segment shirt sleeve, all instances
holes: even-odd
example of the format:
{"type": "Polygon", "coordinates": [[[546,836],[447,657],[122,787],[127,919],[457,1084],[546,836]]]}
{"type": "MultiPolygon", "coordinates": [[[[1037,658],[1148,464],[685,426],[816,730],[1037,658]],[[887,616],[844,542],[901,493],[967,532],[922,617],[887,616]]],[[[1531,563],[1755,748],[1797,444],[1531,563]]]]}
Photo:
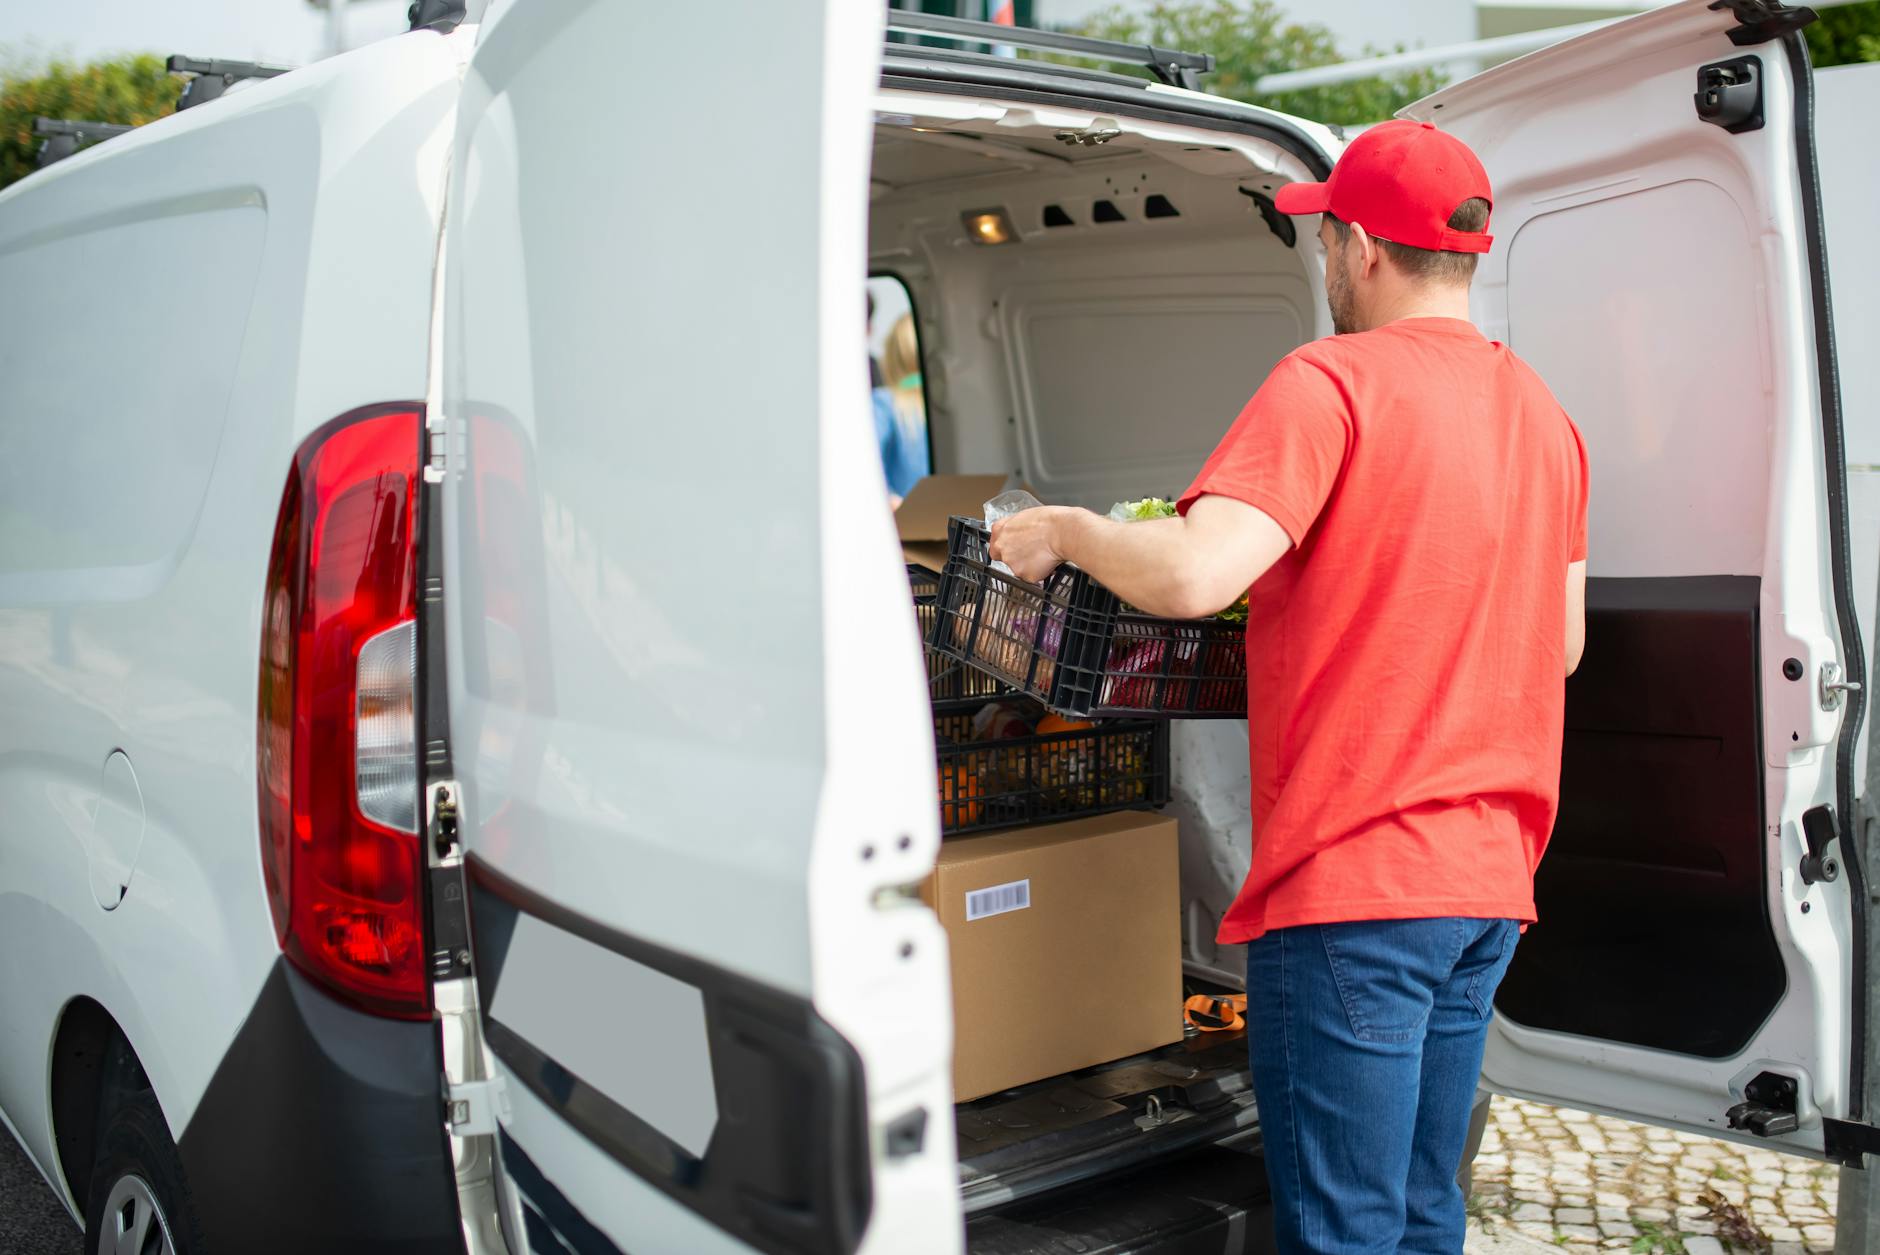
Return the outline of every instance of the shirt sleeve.
{"type": "Polygon", "coordinates": [[[1576,425],[1569,420],[1569,428],[1572,433],[1577,459],[1578,476],[1573,498],[1574,508],[1571,520],[1569,564],[1586,560],[1588,553],[1588,513],[1590,490],[1590,465],[1583,438],[1576,425]]]}
{"type": "Polygon", "coordinates": [[[1348,455],[1353,419],[1347,393],[1325,367],[1294,353],[1280,362],[1245,407],[1176,506],[1183,515],[1203,495],[1222,495],[1254,506],[1271,516],[1286,531],[1295,546],[1301,545],[1332,492],[1348,455]]]}

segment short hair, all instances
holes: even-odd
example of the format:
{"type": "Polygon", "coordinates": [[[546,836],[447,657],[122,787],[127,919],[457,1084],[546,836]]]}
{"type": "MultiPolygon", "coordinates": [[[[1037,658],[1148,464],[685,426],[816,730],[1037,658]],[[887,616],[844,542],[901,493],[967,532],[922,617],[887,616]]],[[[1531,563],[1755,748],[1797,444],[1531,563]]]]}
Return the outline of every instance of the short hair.
{"type": "MultiPolygon", "coordinates": [[[[1380,247],[1407,276],[1420,281],[1447,284],[1467,284],[1473,277],[1479,254],[1424,249],[1373,236],[1380,247]]],[[[1447,224],[1451,230],[1469,233],[1481,233],[1486,229],[1491,209],[1490,201],[1474,196],[1466,200],[1452,213],[1447,224]]],[[[1325,216],[1342,245],[1349,237],[1349,225],[1328,212],[1325,216]]]]}

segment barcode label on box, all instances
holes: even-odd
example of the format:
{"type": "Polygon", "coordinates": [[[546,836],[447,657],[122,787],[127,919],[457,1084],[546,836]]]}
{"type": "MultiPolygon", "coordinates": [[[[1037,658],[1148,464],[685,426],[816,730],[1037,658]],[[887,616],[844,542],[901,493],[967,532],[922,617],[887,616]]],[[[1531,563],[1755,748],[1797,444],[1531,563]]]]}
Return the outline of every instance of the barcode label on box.
{"type": "Polygon", "coordinates": [[[1024,909],[1030,906],[1029,880],[1027,879],[967,892],[965,921],[970,922],[983,918],[1024,909]]]}

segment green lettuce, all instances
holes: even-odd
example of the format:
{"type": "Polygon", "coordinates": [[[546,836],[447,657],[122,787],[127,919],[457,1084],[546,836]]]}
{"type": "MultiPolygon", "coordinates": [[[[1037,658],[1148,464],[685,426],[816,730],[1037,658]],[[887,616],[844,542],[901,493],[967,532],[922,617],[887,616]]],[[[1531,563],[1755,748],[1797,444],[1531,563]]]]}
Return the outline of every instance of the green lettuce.
{"type": "MultiPolygon", "coordinates": [[[[1137,521],[1173,517],[1178,513],[1175,504],[1163,498],[1152,496],[1133,501],[1115,503],[1109,517],[1122,521],[1137,521]]],[[[1217,620],[1239,624],[1246,624],[1249,612],[1247,595],[1243,594],[1235,603],[1214,616],[1217,620]]]]}

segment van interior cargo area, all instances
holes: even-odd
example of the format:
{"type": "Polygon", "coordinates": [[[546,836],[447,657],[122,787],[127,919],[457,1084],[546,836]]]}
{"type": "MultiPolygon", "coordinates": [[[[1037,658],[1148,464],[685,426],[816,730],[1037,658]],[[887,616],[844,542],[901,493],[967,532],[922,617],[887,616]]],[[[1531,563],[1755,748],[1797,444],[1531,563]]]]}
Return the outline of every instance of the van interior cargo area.
{"type": "MultiPolygon", "coordinates": [[[[1115,501],[1179,493],[1272,366],[1290,350],[1322,333],[1318,278],[1290,221],[1269,215],[1273,190],[1310,172],[1302,160],[1262,140],[1039,110],[948,117],[944,100],[931,117],[911,98],[904,113],[878,112],[871,188],[870,273],[900,279],[916,314],[935,472],[1010,477],[1046,500],[1107,510],[1115,501]],[[1008,243],[972,243],[975,223],[995,213],[1008,243]]],[[[956,1107],[960,1185],[974,1249],[997,1250],[1050,1222],[1006,1210],[1021,1199],[1069,1197],[1077,1183],[1221,1144],[1256,1147],[1258,1134],[1243,1030],[1198,1034],[1156,1050],[1002,1091],[956,1107]]],[[[1244,721],[1171,724],[1171,803],[1161,814],[1180,820],[1181,953],[1190,991],[1236,991],[1244,981],[1241,949],[1214,946],[1217,922],[1244,878],[1250,846],[1244,721]]],[[[1260,1183],[1258,1164],[1244,1153],[1229,1156],[1238,1191],[1260,1183]]]]}

